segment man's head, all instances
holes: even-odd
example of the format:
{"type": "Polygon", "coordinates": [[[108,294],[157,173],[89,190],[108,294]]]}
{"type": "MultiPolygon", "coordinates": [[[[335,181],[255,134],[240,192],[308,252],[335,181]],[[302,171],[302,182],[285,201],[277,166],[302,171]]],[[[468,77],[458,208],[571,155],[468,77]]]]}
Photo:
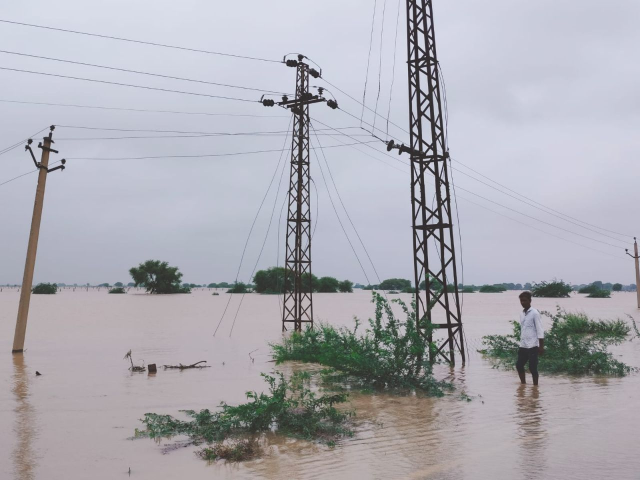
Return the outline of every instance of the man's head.
{"type": "Polygon", "coordinates": [[[519,296],[520,302],[522,306],[524,309],[528,309],[531,307],[532,295],[529,291],[523,291],[519,296]]]}

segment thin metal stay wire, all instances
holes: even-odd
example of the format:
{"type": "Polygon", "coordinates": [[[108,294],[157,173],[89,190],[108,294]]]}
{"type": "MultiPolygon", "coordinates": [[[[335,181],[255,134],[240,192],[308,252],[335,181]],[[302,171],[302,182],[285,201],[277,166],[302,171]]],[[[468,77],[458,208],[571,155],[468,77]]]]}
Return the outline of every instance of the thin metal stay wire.
{"type": "MultiPolygon", "coordinates": [[[[267,230],[257,259],[250,276],[250,282],[253,277],[255,273],[259,263],[267,241],[270,232],[273,219],[276,208],[277,202],[279,195],[285,170],[286,170],[287,162],[285,161],[281,170],[280,178],[277,189],[267,230]]],[[[229,337],[231,337],[239,313],[245,296],[247,292],[243,293],[236,311],[229,334],[229,337]]]]}
{"type": "Polygon", "coordinates": [[[283,63],[279,60],[268,59],[257,57],[240,55],[214,51],[205,50],[159,43],[125,38],[121,37],[72,30],[55,27],[27,23],[0,19],[0,22],[10,24],[30,27],[75,34],[113,40],[147,45],[166,48],[214,55],[231,57],[235,58],[260,61],[278,63],[283,63]]]}
{"type": "Polygon", "coordinates": [[[353,252],[368,283],[368,284],[372,284],[371,283],[359,257],[347,233],[345,228],[339,215],[331,194],[328,183],[325,177],[324,172],[318,155],[314,149],[314,154],[321,173],[322,178],[326,188],[328,196],[339,223],[344,234],[353,252]]]}
{"type": "Polygon", "coordinates": [[[366,255],[372,267],[377,279],[380,284],[381,280],[374,263],[366,247],[345,206],[332,174],[330,167],[323,149],[319,138],[316,133],[315,129],[312,123],[310,122],[311,129],[316,137],[316,141],[320,147],[320,151],[324,160],[330,178],[336,192],[341,205],[366,255]]]}
{"type": "MultiPolygon", "coordinates": [[[[284,147],[281,151],[279,159],[267,189],[260,204],[251,226],[242,252],[241,257],[236,275],[235,282],[237,284],[242,265],[248,244],[260,213],[273,184],[281,163],[284,156],[284,147]]],[[[229,297],[223,313],[213,334],[215,336],[225,316],[232,298],[233,294],[229,294],[229,297]]],[[[285,141],[283,146],[286,145],[287,137],[285,137],[285,141]]],[[[291,126],[292,120],[291,118],[288,126],[291,126]]]]}
{"type": "Polygon", "coordinates": [[[0,53],[52,61],[71,64],[91,67],[136,74],[181,81],[226,87],[272,94],[289,95],[289,93],[243,86],[187,78],[141,71],[109,66],[76,61],[56,58],[29,54],[18,52],[4,50],[0,50],[0,53]]]}
{"type": "Polygon", "coordinates": [[[260,102],[256,100],[242,98],[193,92],[155,87],[118,82],[65,75],[21,69],[5,67],[0,67],[1,70],[38,75],[68,79],[111,85],[128,87],[168,93],[173,93],[196,96],[237,101],[256,103],[260,102]]]}

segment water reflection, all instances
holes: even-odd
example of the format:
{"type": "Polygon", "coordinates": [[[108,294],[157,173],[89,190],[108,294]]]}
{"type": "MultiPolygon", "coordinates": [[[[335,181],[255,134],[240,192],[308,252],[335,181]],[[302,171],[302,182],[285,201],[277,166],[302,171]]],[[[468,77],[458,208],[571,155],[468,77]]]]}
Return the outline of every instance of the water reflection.
{"type": "Polygon", "coordinates": [[[539,387],[527,385],[519,385],[516,397],[516,405],[518,432],[520,439],[519,443],[521,460],[522,476],[527,479],[540,478],[540,473],[546,470],[545,454],[547,437],[544,414],[539,387]]]}
{"type": "Polygon", "coordinates": [[[14,469],[14,478],[17,480],[33,480],[35,477],[35,470],[36,466],[33,448],[33,441],[35,437],[35,420],[34,416],[35,412],[33,407],[29,401],[29,380],[27,374],[27,370],[23,354],[13,354],[13,386],[12,391],[16,398],[14,435],[16,439],[16,445],[12,454],[14,469]]]}

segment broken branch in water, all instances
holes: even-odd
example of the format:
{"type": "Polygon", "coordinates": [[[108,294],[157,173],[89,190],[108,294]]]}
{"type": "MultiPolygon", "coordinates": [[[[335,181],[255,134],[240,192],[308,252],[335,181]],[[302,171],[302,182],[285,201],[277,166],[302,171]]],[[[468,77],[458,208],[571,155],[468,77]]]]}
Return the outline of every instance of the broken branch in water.
{"type": "Polygon", "coordinates": [[[177,364],[179,365],[165,365],[163,366],[165,370],[168,369],[179,369],[181,370],[195,368],[208,368],[211,366],[205,365],[198,365],[202,363],[207,363],[207,361],[200,361],[190,365],[177,364]]]}

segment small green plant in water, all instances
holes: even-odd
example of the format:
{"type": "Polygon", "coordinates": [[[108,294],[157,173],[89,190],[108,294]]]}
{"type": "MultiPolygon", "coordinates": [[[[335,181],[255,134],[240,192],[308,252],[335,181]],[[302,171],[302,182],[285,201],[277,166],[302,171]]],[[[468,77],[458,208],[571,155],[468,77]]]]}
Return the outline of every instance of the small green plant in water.
{"type": "MultiPolygon", "coordinates": [[[[545,334],[545,354],[539,357],[539,370],[544,372],[582,375],[587,374],[598,374],[623,376],[631,372],[632,368],[615,359],[608,350],[608,346],[620,344],[630,334],[630,327],[622,320],[607,321],[590,319],[585,313],[570,313],[558,308],[556,314],[540,312],[552,318],[552,326],[545,334]]],[[[520,341],[520,323],[512,320],[513,330],[512,335],[492,335],[483,337],[483,344],[487,347],[479,352],[495,360],[498,367],[514,368],[520,341]]]]}
{"type": "Polygon", "coordinates": [[[111,288],[108,292],[110,294],[126,294],[126,292],[124,288],[122,287],[113,287],[115,288],[111,288]]]}
{"type": "Polygon", "coordinates": [[[212,412],[207,409],[198,412],[191,410],[182,411],[191,419],[186,421],[177,419],[169,415],[146,413],[141,421],[146,427],[145,431],[136,429],[136,437],[162,438],[185,434],[193,444],[215,444],[210,451],[203,453],[203,458],[211,459],[225,449],[221,443],[254,434],[271,431],[287,436],[295,437],[324,442],[334,442],[337,438],[353,435],[348,425],[352,413],[338,410],[335,405],[346,402],[348,396],[344,393],[333,393],[318,395],[310,389],[310,373],[294,374],[289,381],[281,373],[277,377],[261,374],[269,385],[269,393],[246,392],[246,398],[250,401],[236,406],[221,403],[219,412],[212,412]]]}
{"type": "Polygon", "coordinates": [[[422,332],[417,328],[414,303],[410,310],[404,302],[396,299],[391,300],[401,306],[406,316],[404,321],[396,319],[390,305],[385,298],[373,291],[372,300],[375,305],[375,319],[369,319],[369,327],[361,334],[357,333],[361,322],[357,319],[354,329],[338,328],[325,324],[319,324],[313,329],[307,329],[300,333],[294,332],[281,343],[271,345],[275,360],[279,363],[291,360],[316,363],[335,369],[324,373],[324,380],[333,379],[332,383],[344,382],[355,383],[361,387],[378,389],[387,388],[406,388],[420,390],[430,395],[441,396],[445,390],[453,388],[450,383],[436,380],[432,373],[432,366],[428,360],[430,350],[435,347],[427,341],[430,326],[424,324],[422,332]]]}

